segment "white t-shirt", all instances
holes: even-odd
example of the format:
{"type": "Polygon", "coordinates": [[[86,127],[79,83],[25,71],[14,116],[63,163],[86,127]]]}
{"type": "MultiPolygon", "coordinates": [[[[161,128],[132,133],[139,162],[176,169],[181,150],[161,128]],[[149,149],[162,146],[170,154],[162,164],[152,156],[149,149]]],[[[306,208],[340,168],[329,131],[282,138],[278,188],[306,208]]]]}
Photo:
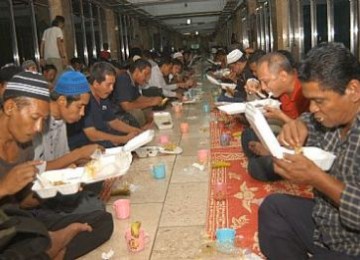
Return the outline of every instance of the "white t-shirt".
{"type": "Polygon", "coordinates": [[[61,29],[62,28],[57,27],[56,25],[45,30],[42,39],[45,43],[44,52],[44,59],[53,58],[61,58],[57,43],[57,38],[63,39],[63,33],[61,29]]]}

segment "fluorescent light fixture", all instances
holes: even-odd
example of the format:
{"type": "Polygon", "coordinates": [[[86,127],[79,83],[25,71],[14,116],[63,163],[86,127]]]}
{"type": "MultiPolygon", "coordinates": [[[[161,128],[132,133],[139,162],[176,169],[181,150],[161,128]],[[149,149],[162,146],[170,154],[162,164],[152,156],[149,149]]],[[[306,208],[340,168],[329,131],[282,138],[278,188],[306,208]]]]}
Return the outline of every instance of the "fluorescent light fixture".
{"type": "Polygon", "coordinates": [[[187,19],[186,23],[189,25],[191,24],[191,19],[187,19]]]}

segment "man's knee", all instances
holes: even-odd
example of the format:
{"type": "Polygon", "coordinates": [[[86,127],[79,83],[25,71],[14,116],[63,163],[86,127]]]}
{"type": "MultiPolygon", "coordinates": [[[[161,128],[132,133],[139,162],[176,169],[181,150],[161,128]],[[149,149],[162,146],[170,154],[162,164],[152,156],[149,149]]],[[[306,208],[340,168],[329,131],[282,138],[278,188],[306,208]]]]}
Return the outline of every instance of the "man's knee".
{"type": "Polygon", "coordinates": [[[93,217],[92,222],[91,224],[93,228],[93,232],[96,232],[98,239],[104,242],[108,240],[111,236],[113,232],[114,227],[112,215],[109,212],[99,210],[97,211],[92,212],[93,217]]]}

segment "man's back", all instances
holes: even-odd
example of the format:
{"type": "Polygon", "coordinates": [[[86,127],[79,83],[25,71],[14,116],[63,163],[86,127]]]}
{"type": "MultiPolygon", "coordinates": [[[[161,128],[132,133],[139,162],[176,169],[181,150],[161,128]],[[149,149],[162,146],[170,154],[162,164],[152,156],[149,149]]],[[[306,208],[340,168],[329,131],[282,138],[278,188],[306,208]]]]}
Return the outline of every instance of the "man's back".
{"type": "Polygon", "coordinates": [[[63,39],[63,35],[62,31],[59,27],[55,26],[52,26],[44,31],[44,33],[42,39],[45,43],[44,52],[44,57],[45,59],[52,58],[61,58],[60,55],[58,47],[57,40],[58,38],[63,39]]]}

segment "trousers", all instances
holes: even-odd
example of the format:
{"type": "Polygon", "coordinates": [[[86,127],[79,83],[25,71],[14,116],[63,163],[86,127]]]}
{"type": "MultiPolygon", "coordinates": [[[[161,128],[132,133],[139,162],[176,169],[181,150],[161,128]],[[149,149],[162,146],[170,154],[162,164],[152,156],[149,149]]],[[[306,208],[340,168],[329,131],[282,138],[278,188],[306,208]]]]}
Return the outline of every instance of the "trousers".
{"type": "Polygon", "coordinates": [[[270,260],[300,260],[304,259],[323,260],[342,260],[359,259],[359,257],[354,257],[332,251],[314,244],[313,237],[313,233],[315,228],[315,224],[312,218],[312,211],[315,204],[314,200],[290,195],[280,194],[272,194],[266,198],[260,207],[258,219],[259,231],[259,242],[262,253],[270,260]]]}

